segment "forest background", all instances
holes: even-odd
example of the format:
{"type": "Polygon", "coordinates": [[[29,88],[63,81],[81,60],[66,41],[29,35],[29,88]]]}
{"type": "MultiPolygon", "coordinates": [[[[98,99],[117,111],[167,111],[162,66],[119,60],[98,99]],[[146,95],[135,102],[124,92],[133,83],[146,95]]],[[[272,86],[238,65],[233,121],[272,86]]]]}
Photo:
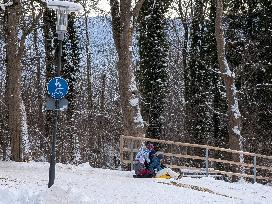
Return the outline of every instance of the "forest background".
{"type": "MultiPolygon", "coordinates": [[[[141,113],[136,122],[143,122],[142,130],[149,137],[190,143],[205,144],[227,148],[232,146],[229,125],[230,116],[228,110],[226,86],[220,75],[215,29],[216,25],[216,0],[145,0],[138,14],[130,16],[133,30],[131,45],[125,44],[132,55],[131,78],[135,77],[137,96],[132,102],[140,105],[141,113]]],[[[126,111],[122,108],[122,84],[125,77],[120,71],[120,60],[123,50],[119,46],[116,23],[128,14],[123,9],[115,10],[118,1],[122,7],[122,1],[110,0],[111,12],[100,10],[99,0],[77,0],[84,8],[84,12],[77,16],[69,15],[68,33],[65,35],[62,76],[69,82],[69,109],[60,113],[57,146],[57,162],[74,163],[89,162],[93,167],[119,168],[119,139],[129,126],[124,121],[126,111]],[[99,15],[93,16],[93,11],[99,15]]],[[[46,8],[43,0],[17,0],[9,1],[3,0],[0,9],[0,153],[3,160],[27,161],[48,161],[53,125],[52,111],[45,111],[45,103],[47,95],[46,84],[55,74],[57,43],[55,29],[55,14],[46,8]]],[[[268,0],[224,0],[223,28],[225,35],[226,58],[231,71],[235,76],[235,88],[241,119],[241,144],[243,150],[272,156],[272,66],[272,3],[268,0]]]]}

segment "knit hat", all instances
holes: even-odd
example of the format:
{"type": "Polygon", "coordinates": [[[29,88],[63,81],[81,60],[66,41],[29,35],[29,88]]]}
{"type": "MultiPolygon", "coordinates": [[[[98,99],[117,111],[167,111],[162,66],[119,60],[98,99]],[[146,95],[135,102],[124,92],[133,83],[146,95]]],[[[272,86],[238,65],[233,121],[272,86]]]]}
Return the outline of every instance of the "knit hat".
{"type": "Polygon", "coordinates": [[[163,152],[162,151],[158,151],[154,154],[160,159],[164,158],[163,157],[163,152]]]}
{"type": "Polygon", "coordinates": [[[154,145],[151,143],[149,143],[146,145],[147,149],[152,150],[154,150],[154,145]]]}

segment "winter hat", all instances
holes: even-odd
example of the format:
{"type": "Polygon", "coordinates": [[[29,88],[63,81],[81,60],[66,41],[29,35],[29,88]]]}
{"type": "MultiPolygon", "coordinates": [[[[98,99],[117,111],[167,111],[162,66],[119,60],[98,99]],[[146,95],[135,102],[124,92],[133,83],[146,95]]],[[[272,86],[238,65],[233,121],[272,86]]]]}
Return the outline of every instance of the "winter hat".
{"type": "Polygon", "coordinates": [[[147,149],[152,150],[154,150],[154,145],[151,143],[149,143],[146,145],[147,149]]]}
{"type": "Polygon", "coordinates": [[[160,159],[164,158],[163,157],[163,152],[162,151],[158,151],[154,154],[160,159]]]}

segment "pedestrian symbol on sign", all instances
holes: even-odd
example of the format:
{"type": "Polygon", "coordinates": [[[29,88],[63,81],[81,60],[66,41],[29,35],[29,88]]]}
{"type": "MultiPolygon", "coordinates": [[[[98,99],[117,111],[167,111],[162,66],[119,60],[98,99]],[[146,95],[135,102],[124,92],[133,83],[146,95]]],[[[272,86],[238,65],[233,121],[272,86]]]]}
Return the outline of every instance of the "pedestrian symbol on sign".
{"type": "Polygon", "coordinates": [[[56,77],[52,79],[51,79],[48,84],[47,88],[48,90],[48,94],[54,99],[62,99],[68,92],[68,84],[66,80],[60,77],[56,77]]]}

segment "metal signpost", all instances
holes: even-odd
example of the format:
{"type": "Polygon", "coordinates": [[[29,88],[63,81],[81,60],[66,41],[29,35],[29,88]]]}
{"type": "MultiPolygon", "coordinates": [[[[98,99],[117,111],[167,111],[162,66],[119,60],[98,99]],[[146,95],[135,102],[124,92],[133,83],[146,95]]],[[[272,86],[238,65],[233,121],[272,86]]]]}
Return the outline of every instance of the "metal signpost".
{"type": "Polygon", "coordinates": [[[68,1],[57,0],[47,1],[47,7],[56,11],[57,17],[56,28],[56,32],[58,35],[58,42],[59,46],[58,57],[58,61],[55,74],[55,78],[51,79],[47,85],[47,89],[48,93],[51,98],[47,98],[46,110],[54,110],[54,125],[52,142],[49,173],[49,178],[48,189],[54,184],[55,176],[56,152],[56,139],[58,124],[58,119],[59,111],[65,109],[68,105],[68,101],[64,98],[67,94],[69,89],[67,81],[60,76],[61,72],[61,65],[62,47],[62,43],[64,36],[67,31],[68,18],[68,14],[72,12],[78,12],[84,8],[80,4],[68,1]]]}

